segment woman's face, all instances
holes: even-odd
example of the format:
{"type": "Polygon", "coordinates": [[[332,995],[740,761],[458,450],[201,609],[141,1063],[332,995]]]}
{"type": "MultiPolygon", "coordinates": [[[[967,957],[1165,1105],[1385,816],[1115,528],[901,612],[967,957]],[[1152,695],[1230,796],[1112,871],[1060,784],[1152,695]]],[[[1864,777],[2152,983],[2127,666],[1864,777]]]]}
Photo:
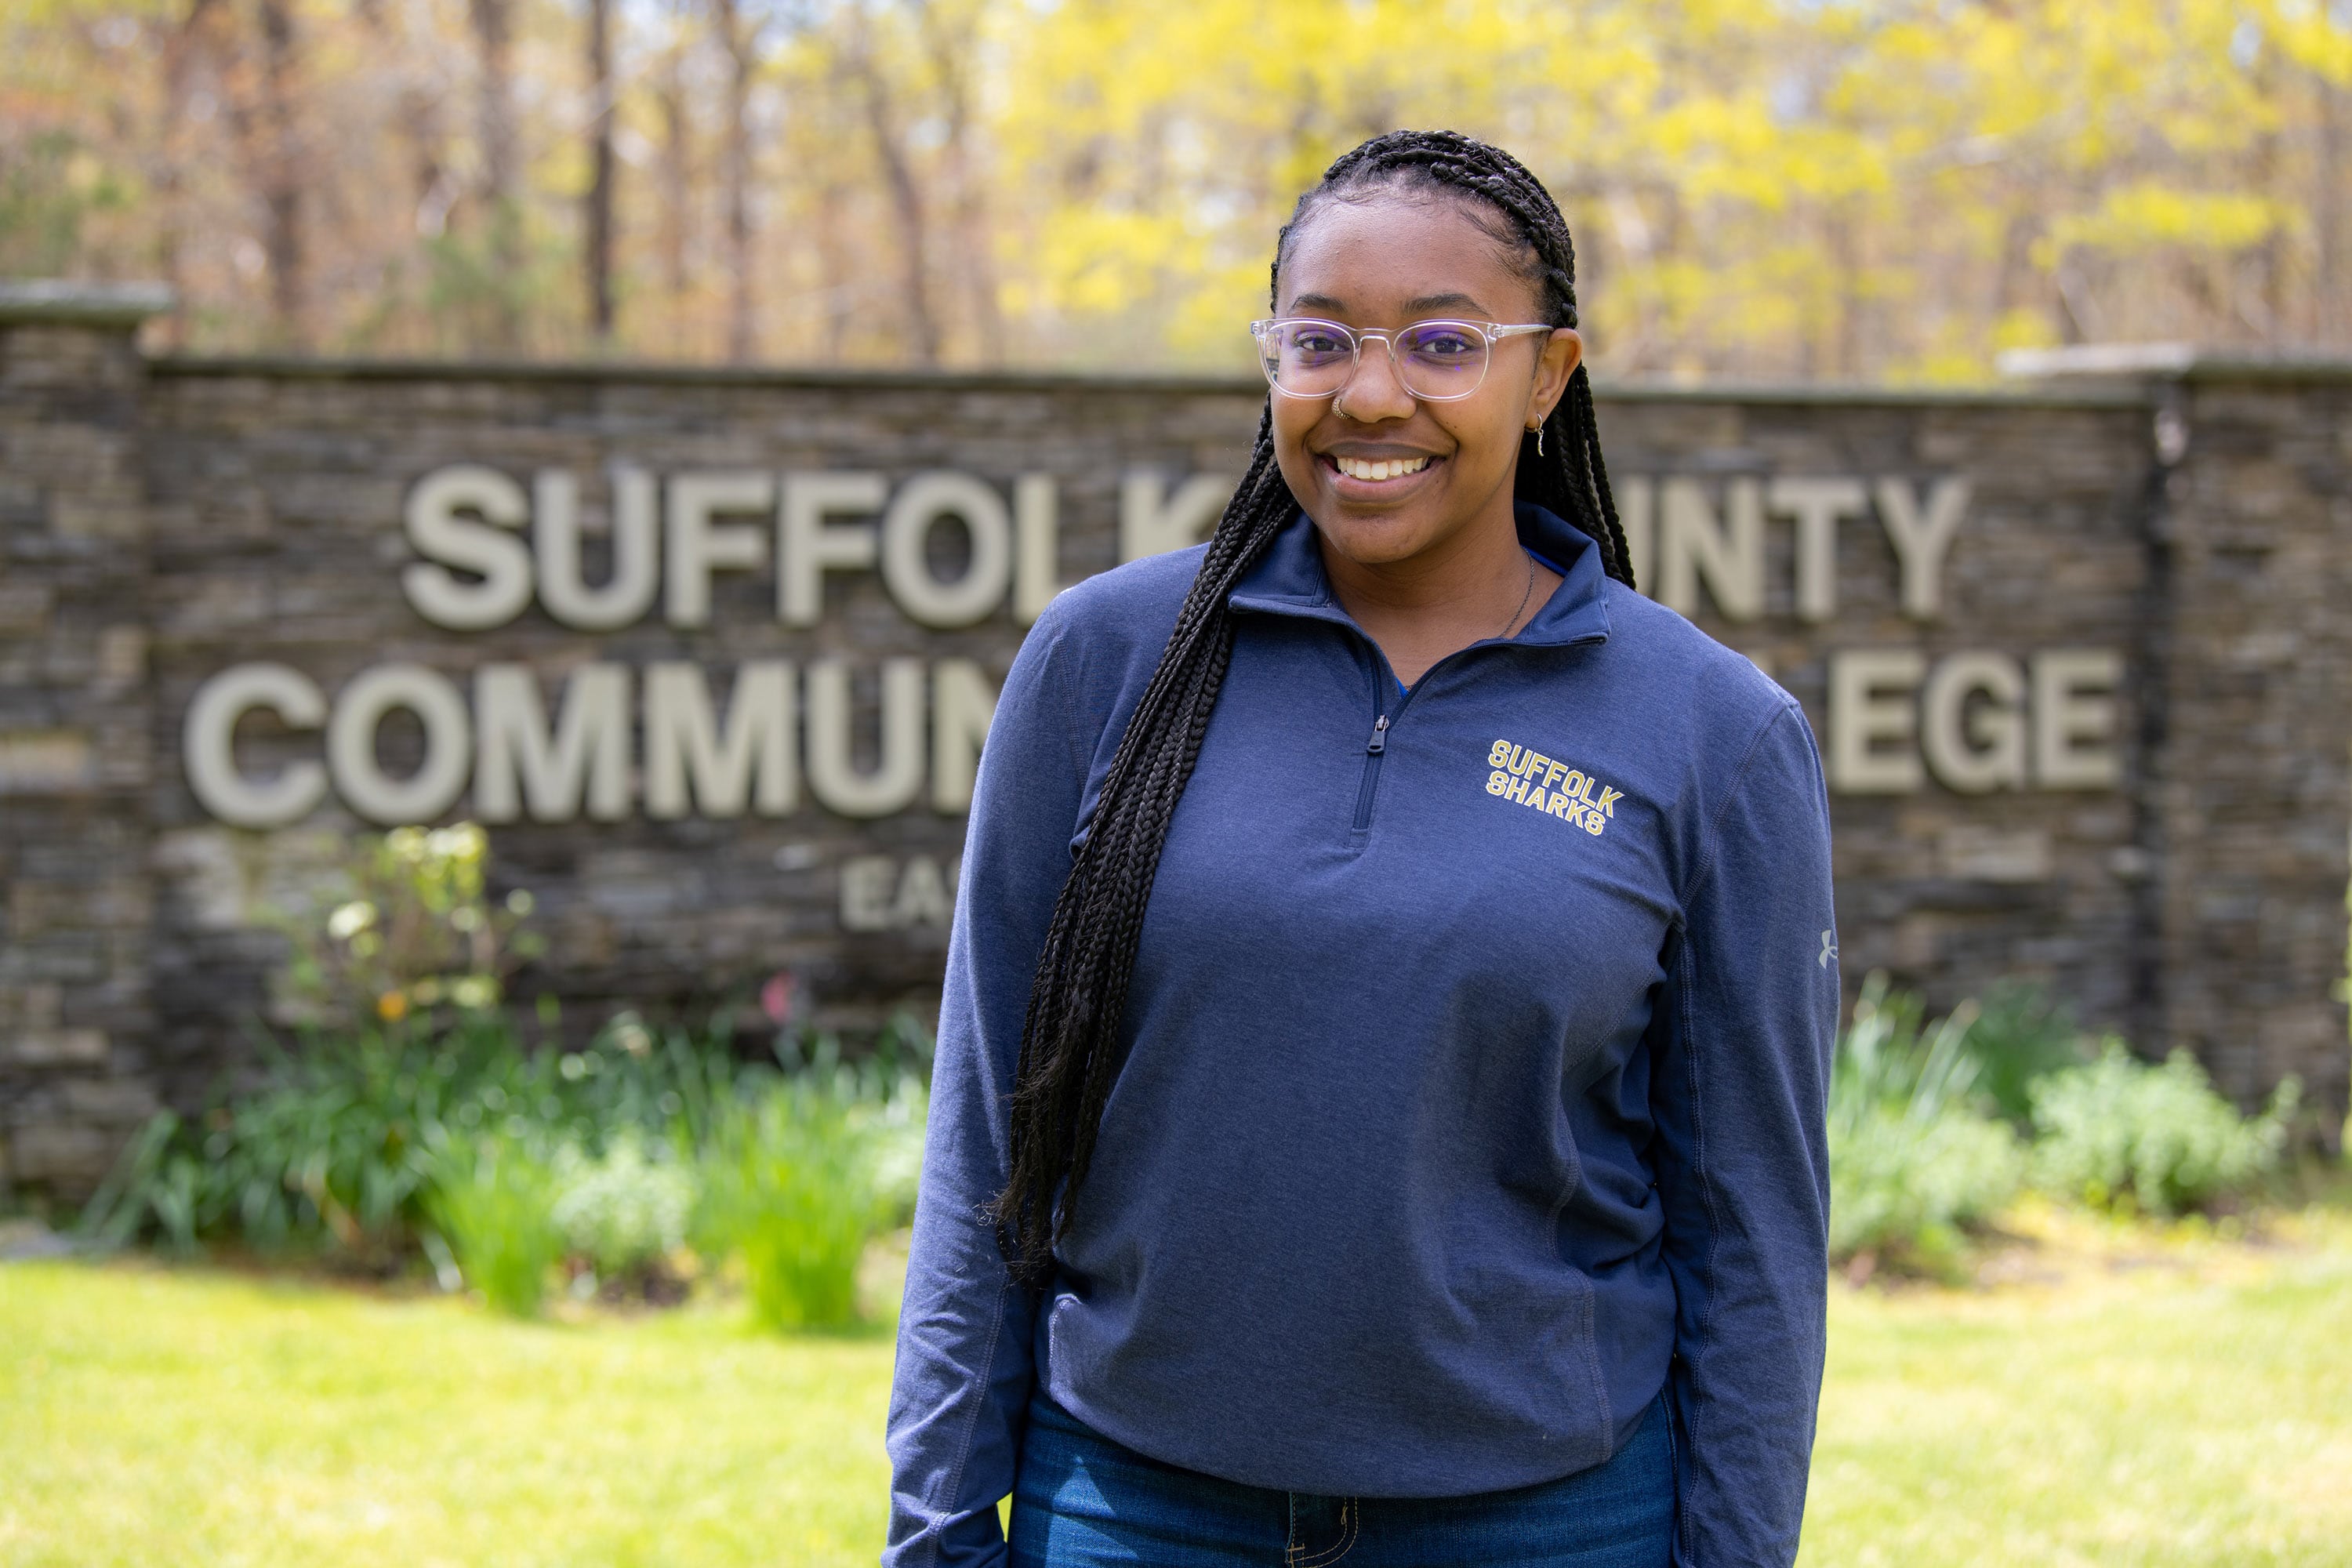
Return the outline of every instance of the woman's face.
{"type": "MultiPolygon", "coordinates": [[[[1280,470],[1330,548],[1362,566],[1381,566],[1441,554],[1482,523],[1507,528],[1521,435],[1556,405],[1581,353],[1577,333],[1562,329],[1496,342],[1484,383],[1465,399],[1423,403],[1406,391],[1379,342],[1366,342],[1353,378],[1335,398],[1273,397],[1273,435],[1280,470]],[[1344,473],[1341,461],[1422,464],[1412,472],[1375,479],[1344,473]]],[[[1330,320],[1354,328],[1395,330],[1433,317],[1513,324],[1542,320],[1537,286],[1512,267],[1497,239],[1471,216],[1463,200],[1419,190],[1325,204],[1295,232],[1280,271],[1277,314],[1330,320]]]]}

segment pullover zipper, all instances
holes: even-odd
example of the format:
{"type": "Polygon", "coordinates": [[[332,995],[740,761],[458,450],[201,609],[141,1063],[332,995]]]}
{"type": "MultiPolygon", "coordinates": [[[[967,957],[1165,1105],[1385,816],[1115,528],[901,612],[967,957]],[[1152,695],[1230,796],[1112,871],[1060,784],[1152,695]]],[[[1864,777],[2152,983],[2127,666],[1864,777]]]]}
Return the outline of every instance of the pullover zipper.
{"type": "Polygon", "coordinates": [[[1387,713],[1379,713],[1366,747],[1366,757],[1353,825],[1354,831],[1362,832],[1369,827],[1374,796],[1385,746],[1385,734],[1391,722],[1387,713]]]}
{"type": "MultiPolygon", "coordinates": [[[[1404,708],[1422,689],[1431,674],[1451,662],[1488,645],[1480,643],[1445,656],[1425,669],[1422,680],[1402,694],[1393,711],[1385,710],[1385,692],[1394,689],[1396,680],[1377,648],[1373,651],[1375,721],[1365,748],[1365,760],[1352,828],[1358,834],[1369,831],[1389,729],[1404,708]]],[[[1603,640],[1600,635],[1574,637],[1556,646],[1566,647],[1580,647],[1603,640]]]]}

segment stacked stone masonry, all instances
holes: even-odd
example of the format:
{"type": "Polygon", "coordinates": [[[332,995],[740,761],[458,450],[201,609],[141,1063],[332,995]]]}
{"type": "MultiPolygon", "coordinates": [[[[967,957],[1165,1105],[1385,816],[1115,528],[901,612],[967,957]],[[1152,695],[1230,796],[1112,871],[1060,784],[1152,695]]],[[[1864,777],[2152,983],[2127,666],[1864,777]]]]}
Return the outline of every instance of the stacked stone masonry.
{"type": "MultiPolygon", "coordinates": [[[[723,507],[704,521],[760,561],[709,570],[707,608],[667,596],[609,630],[563,625],[538,599],[479,630],[434,625],[403,584],[421,551],[404,520],[427,478],[474,465],[544,510],[543,474],[572,475],[592,583],[603,581],[626,468],[650,475],[670,531],[683,476],[712,476],[740,514],[810,475],[875,472],[893,497],[923,473],[975,477],[997,494],[1024,543],[1049,495],[1055,580],[1067,583],[1213,518],[1219,483],[1241,468],[1262,392],[1243,383],[147,360],[135,350],[136,301],[0,295],[0,1176],[68,1197],[89,1190],[132,1130],[159,1106],[197,1107],[274,1018],[284,918],[325,899],[363,820],[334,789],[278,826],[232,826],[190,786],[190,706],[226,669],[283,665],[332,700],[363,672],[413,662],[478,701],[486,665],[527,668],[553,713],[575,671],[620,665],[638,694],[656,663],[698,665],[719,703],[757,660],[792,660],[809,749],[789,811],[656,815],[638,719],[620,810],[520,811],[491,830],[497,885],[530,889],[551,951],[517,989],[556,995],[575,1029],[623,1008],[677,1015],[790,974],[823,1023],[869,1027],[896,1006],[935,1007],[961,816],[941,729],[922,786],[879,816],[833,810],[816,777],[817,665],[845,659],[853,720],[835,764],[871,781],[887,746],[874,710],[888,660],[919,659],[935,726],[959,669],[998,682],[1018,645],[1034,555],[992,608],[917,614],[870,564],[813,574],[817,597],[785,614],[772,556],[723,507]]],[[[2347,1090],[2344,975],[2352,722],[2352,367],[2195,363],[2140,380],[2045,384],[2019,395],[1693,391],[1604,393],[1600,417],[1648,585],[1759,662],[1804,702],[1832,761],[1843,968],[1852,984],[1881,967],[1943,1005],[2006,978],[2034,981],[2149,1049],[2188,1046],[2242,1099],[2291,1073],[2340,1111],[2347,1090]]],[[[257,710],[235,725],[234,768],[263,781],[315,764],[322,736],[257,710]]],[[[934,579],[981,572],[978,525],[919,536],[934,579]]],[[[382,771],[398,778],[422,761],[416,724],[404,713],[382,726],[382,771]]],[[[479,813],[480,774],[441,817],[479,813]]]]}

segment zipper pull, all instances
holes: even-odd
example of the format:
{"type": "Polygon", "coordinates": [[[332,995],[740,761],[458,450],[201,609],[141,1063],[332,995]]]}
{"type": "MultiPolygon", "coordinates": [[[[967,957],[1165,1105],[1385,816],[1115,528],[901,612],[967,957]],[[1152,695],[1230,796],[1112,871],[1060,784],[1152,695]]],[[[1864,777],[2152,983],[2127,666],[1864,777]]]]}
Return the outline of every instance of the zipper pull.
{"type": "Polygon", "coordinates": [[[1389,718],[1384,714],[1378,717],[1367,747],[1368,754],[1378,755],[1384,751],[1384,733],[1389,725],[1389,718]]]}

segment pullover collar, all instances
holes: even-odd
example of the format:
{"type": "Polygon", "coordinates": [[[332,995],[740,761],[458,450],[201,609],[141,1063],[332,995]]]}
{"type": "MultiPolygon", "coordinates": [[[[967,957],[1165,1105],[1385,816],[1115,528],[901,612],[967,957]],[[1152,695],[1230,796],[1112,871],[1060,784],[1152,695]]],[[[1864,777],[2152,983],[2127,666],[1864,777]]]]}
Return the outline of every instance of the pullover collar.
{"type": "MultiPolygon", "coordinates": [[[[1509,642],[1514,645],[1543,647],[1604,641],[1611,628],[1602,598],[1606,579],[1598,548],[1590,537],[1545,508],[1520,500],[1513,508],[1520,544],[1562,575],[1562,580],[1545,603],[1509,642]]],[[[1229,607],[1238,612],[1264,613],[1327,620],[1352,627],[1356,625],[1336,600],[1323,563],[1317,529],[1303,510],[1297,513],[1229,595],[1229,607]]]]}

